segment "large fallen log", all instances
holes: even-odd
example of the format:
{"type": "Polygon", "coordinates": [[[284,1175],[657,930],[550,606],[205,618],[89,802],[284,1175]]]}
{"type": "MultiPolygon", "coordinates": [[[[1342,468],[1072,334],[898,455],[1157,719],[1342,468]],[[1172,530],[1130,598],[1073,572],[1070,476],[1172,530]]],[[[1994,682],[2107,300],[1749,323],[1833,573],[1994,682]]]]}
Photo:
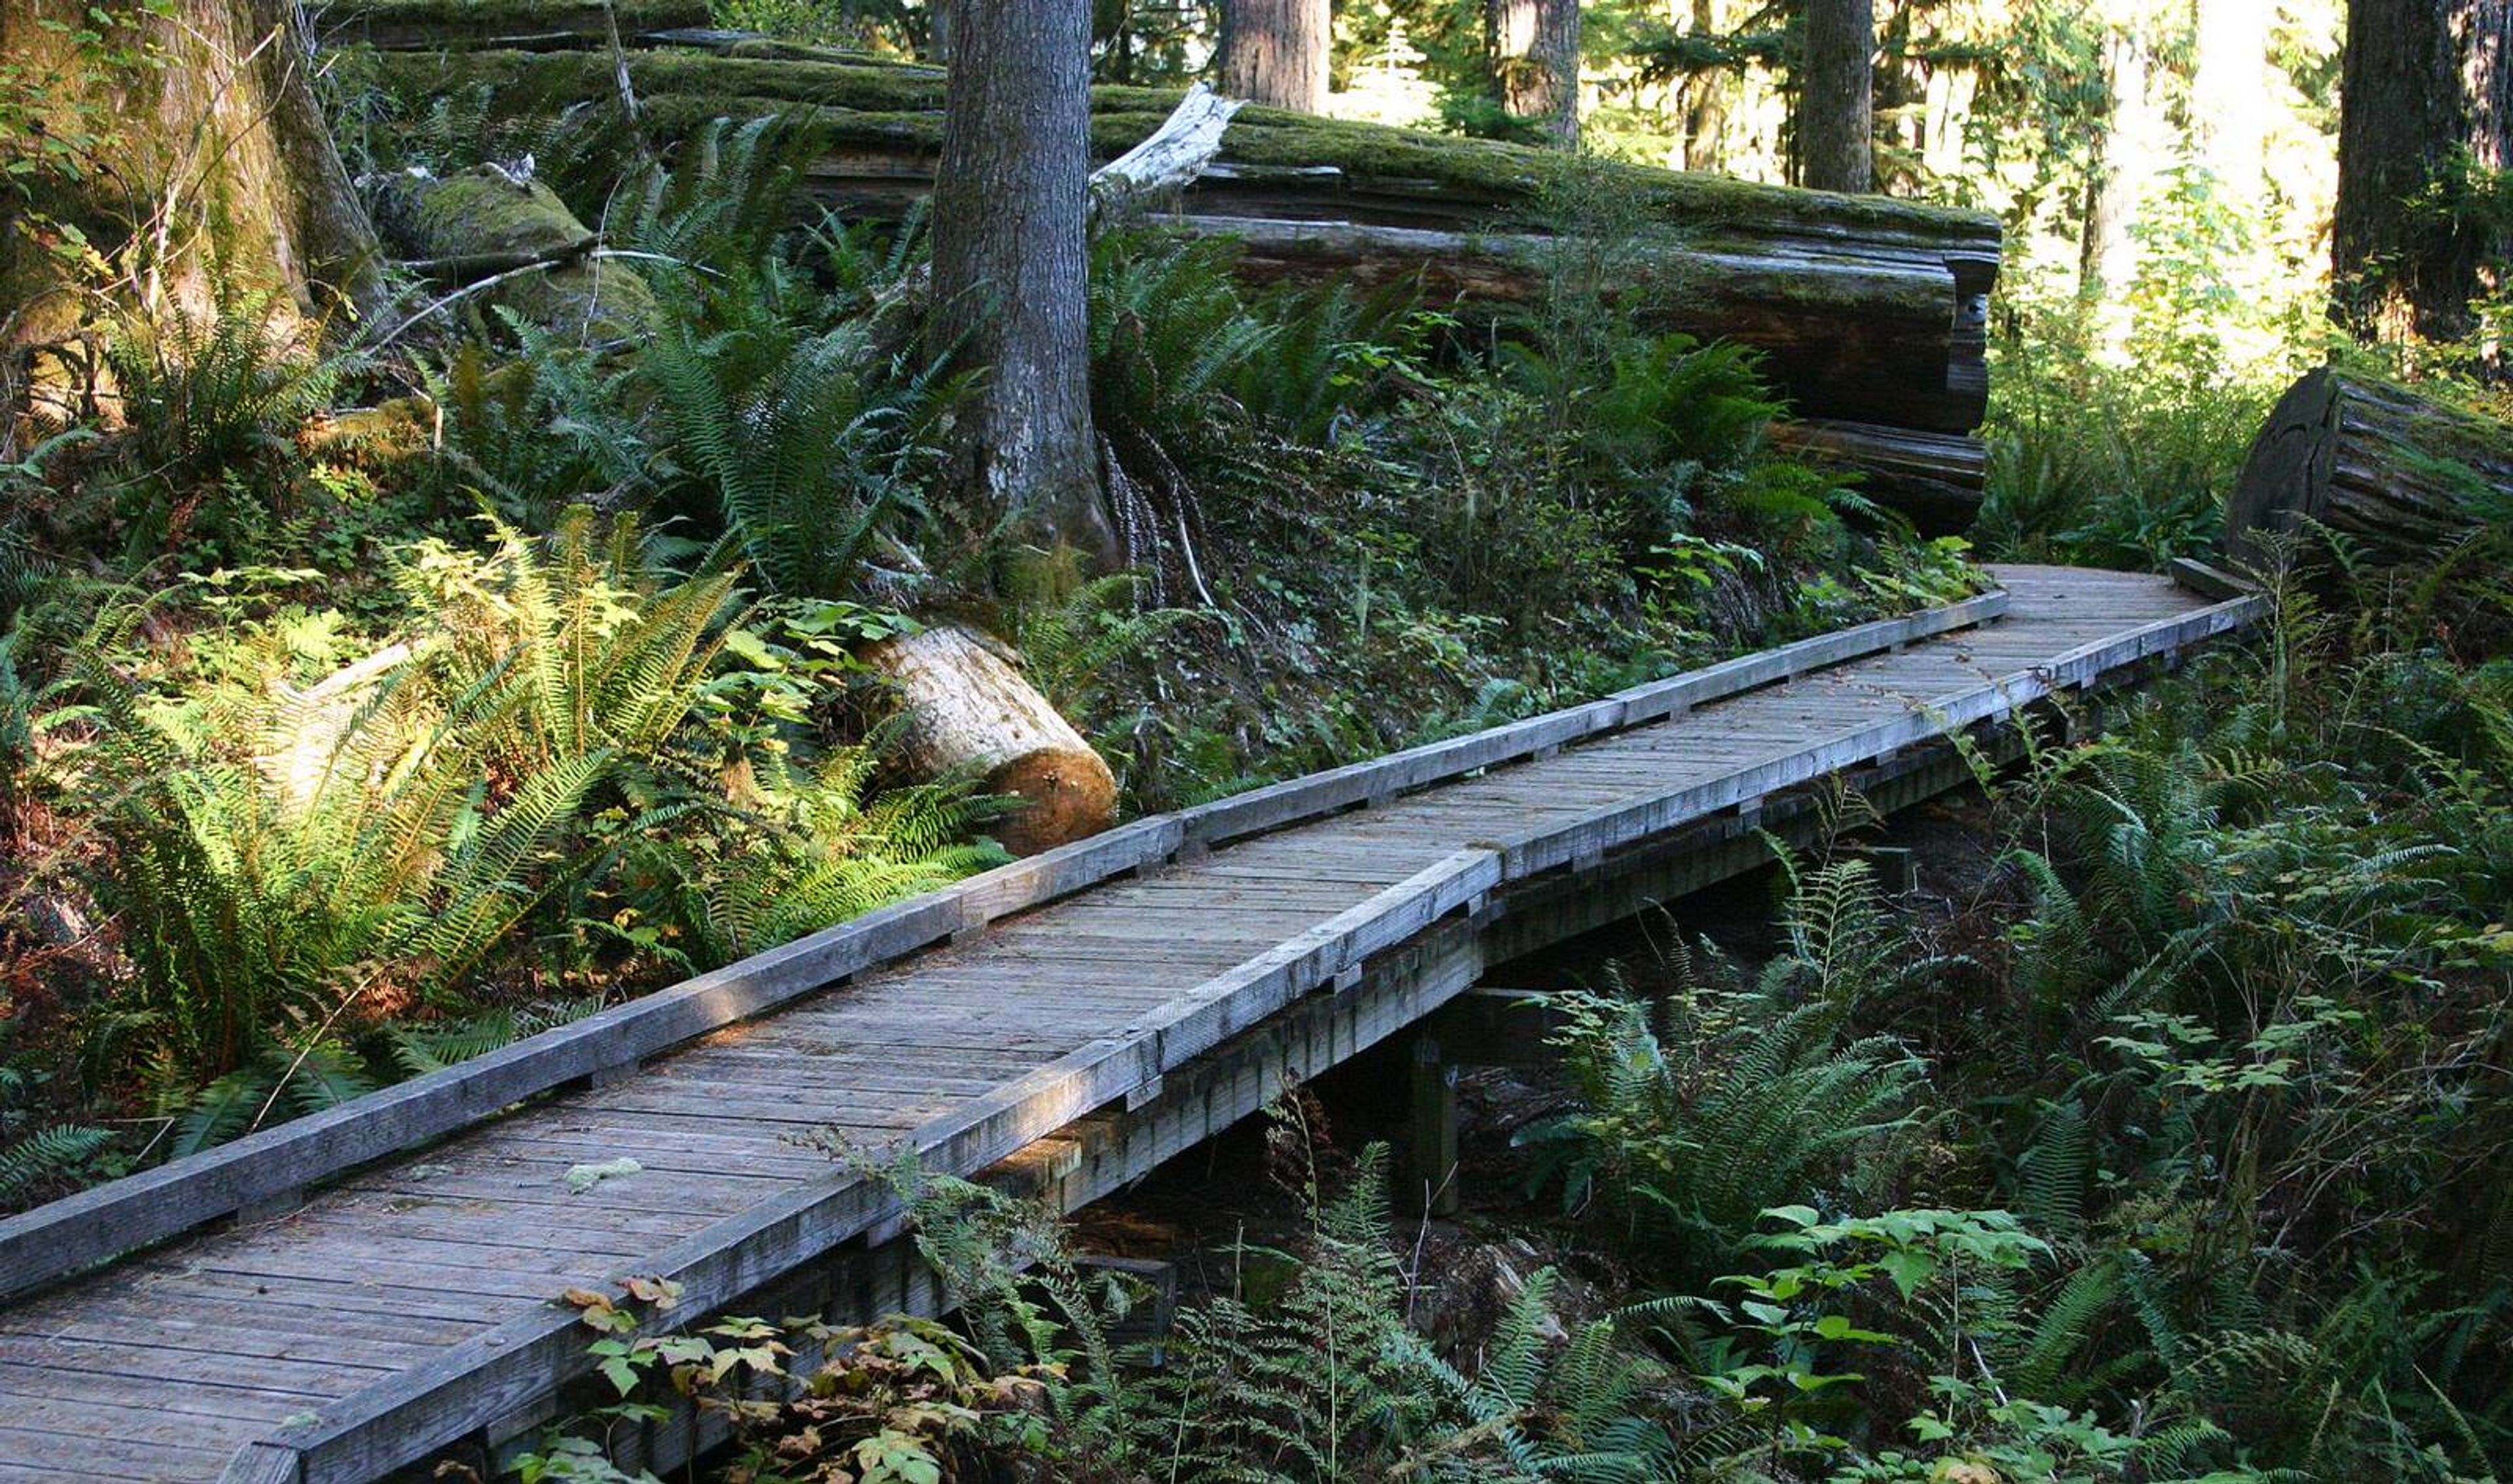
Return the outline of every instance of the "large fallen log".
{"type": "MultiPolygon", "coordinates": [[[[1986,370],[1975,362],[1951,363],[1946,319],[1953,311],[1947,269],[1884,253],[1860,254],[1838,241],[1775,239],[1727,250],[1673,245],[1619,254],[1614,294],[1642,326],[1743,342],[1762,352],[1765,372],[1802,416],[1961,435],[1976,424],[1986,400],[1986,370]]],[[[1416,281],[1436,301],[1460,305],[1532,304],[1557,277],[1585,272],[1579,247],[1555,236],[1197,214],[1179,219],[1191,230],[1235,241],[1241,272],[1257,281],[1342,281],[1370,287],[1416,281]]]]}
{"type": "MultiPolygon", "coordinates": [[[[1984,308],[1999,268],[2000,231],[1994,218],[1870,196],[1837,196],[1250,107],[1231,122],[1218,160],[1183,195],[1186,226],[1241,237],[1252,274],[1389,279],[1425,274],[1432,290],[1469,311],[1527,300],[1543,286],[1549,245],[1570,231],[1610,230],[1617,259],[1631,261],[1624,300],[1642,320],[1765,350],[1774,380],[1801,416],[1958,434],[1976,426],[1985,405],[1984,308]],[[1569,202],[1610,202],[1603,229],[1569,202]]],[[[825,145],[807,175],[818,201],[861,218],[897,218],[929,192],[940,134],[940,71],[831,55],[802,60],[743,42],[722,56],[684,50],[637,54],[626,64],[652,138],[684,137],[714,117],[789,113],[814,126],[825,145]]],[[[591,55],[476,52],[380,56],[373,69],[385,89],[417,101],[466,89],[485,91],[493,113],[516,117],[610,103],[618,90],[609,58],[591,55]]],[[[1095,90],[1094,144],[1107,159],[1149,137],[1177,101],[1177,94],[1106,86],[1095,90]]]]}
{"type": "Polygon", "coordinates": [[[414,172],[368,182],[379,233],[426,276],[476,289],[564,339],[614,346],[646,335],[655,305],[652,288],[633,267],[599,255],[599,238],[543,183],[503,166],[484,166],[443,177],[414,172]]]}
{"type": "Polygon", "coordinates": [[[1820,421],[1776,421],[1767,435],[1775,448],[1811,462],[1830,463],[1860,474],[1859,493],[1908,516],[1924,536],[1955,535],[1970,529],[1977,516],[1984,494],[1987,460],[1984,444],[1973,438],[1863,423],[1820,421]]]}
{"type": "Polygon", "coordinates": [[[957,624],[940,624],[886,639],[862,653],[864,662],[895,687],[902,720],[898,762],[918,777],[974,777],[986,792],[1017,797],[1020,805],[995,831],[1003,846],[1017,855],[1030,855],[1105,829],[1114,820],[1117,786],[1106,763],[1020,672],[978,632],[957,624]]]}
{"type": "Polygon", "coordinates": [[[2281,398],[2251,448],[2228,502],[2225,537],[2228,552],[2241,562],[2258,562],[2268,555],[2266,537],[2320,527],[2336,534],[2378,564],[2421,568],[2450,559],[2513,509],[2513,425],[2440,405],[2405,386],[2346,376],[2324,367],[2304,376],[2281,398]]]}
{"type": "Polygon", "coordinates": [[[357,4],[312,7],[316,35],[324,46],[369,45],[391,50],[505,49],[538,51],[605,47],[615,27],[624,43],[634,44],[671,31],[696,36],[711,23],[708,0],[359,0],[357,4]]]}

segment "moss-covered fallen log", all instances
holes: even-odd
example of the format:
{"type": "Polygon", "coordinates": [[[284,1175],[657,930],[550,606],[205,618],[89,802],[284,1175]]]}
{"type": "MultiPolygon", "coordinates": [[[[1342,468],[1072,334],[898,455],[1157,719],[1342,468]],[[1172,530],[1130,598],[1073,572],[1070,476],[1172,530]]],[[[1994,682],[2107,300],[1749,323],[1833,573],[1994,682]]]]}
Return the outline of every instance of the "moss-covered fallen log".
{"type": "Polygon", "coordinates": [[[361,0],[355,4],[318,7],[314,20],[317,36],[328,46],[365,45],[393,50],[508,49],[530,51],[576,49],[607,44],[615,22],[623,42],[633,43],[666,33],[699,31],[711,24],[707,0],[361,0]]]}
{"type": "Polygon", "coordinates": [[[643,334],[656,306],[651,288],[634,268],[599,257],[599,238],[544,184],[485,166],[444,178],[417,175],[390,178],[374,191],[378,226],[390,244],[432,277],[489,292],[500,303],[567,340],[610,346],[624,343],[643,334]]]}
{"type": "MultiPolygon", "coordinates": [[[[1983,314],[1999,267],[2000,232],[1993,219],[1883,198],[1836,196],[1252,107],[1231,123],[1218,164],[1184,194],[1185,225],[1243,238],[1253,274],[1378,280],[1422,274],[1434,292],[1470,307],[1534,298],[1549,275],[1550,243],[1603,239],[1630,270],[1615,274],[1630,309],[1646,323],[1736,341],[1767,352],[1774,380],[1803,416],[1961,434],[1976,425],[1986,401],[1983,314]]],[[[940,71],[846,57],[761,59],[746,42],[723,56],[686,50],[639,54],[627,65],[650,130],[662,139],[687,136],[712,118],[789,113],[814,126],[826,144],[807,176],[816,199],[858,217],[892,218],[929,191],[940,129],[940,71]]],[[[374,71],[386,90],[416,100],[474,89],[499,116],[549,114],[577,105],[610,106],[618,86],[608,57],[476,52],[379,57],[374,71]]],[[[1149,136],[1177,100],[1173,92],[1108,87],[1095,90],[1095,146],[1111,158],[1149,136]]]]}

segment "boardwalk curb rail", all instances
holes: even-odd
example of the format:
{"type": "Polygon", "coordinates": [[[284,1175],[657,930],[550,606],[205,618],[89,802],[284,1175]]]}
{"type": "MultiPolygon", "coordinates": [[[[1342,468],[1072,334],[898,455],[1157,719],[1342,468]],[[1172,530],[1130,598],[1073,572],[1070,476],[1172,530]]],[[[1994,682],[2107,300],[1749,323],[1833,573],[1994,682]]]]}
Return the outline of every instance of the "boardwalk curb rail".
{"type": "MultiPolygon", "coordinates": [[[[1338,973],[1405,941],[1504,885],[1736,806],[1894,748],[2005,716],[2062,691],[2088,688],[2142,660],[2230,630],[2259,616],[2265,601],[2246,595],[2065,652],[2022,675],[1983,684],[1813,750],[1494,845],[1461,850],[1343,913],[1215,977],[1159,1009],[917,1129],[899,1144],[936,1167],[965,1174],[989,1164],[1083,1115],[1115,1103],[1337,979],[1338,973]]],[[[518,1317],[324,1409],[317,1422],[240,1454],[225,1478],[233,1483],[357,1484],[454,1442],[588,1370],[583,1336],[571,1313],[548,1306],[518,1317]],[[294,1455],[294,1468],[274,1472],[273,1453],[294,1455]]],[[[701,1314],[898,1216],[894,1199],[847,1172],[834,1172],[736,1215],[662,1253],[645,1268],[684,1284],[682,1313],[701,1314]]],[[[1352,770],[1341,770],[1280,819],[1309,818],[1356,800],[1352,770]]],[[[1273,827],[1271,811],[1226,821],[1223,840],[1273,827]]],[[[1765,663],[1739,667],[1740,690],[1785,677],[1765,663]]],[[[1643,705],[1683,704],[1680,682],[1662,682],[1643,705]]],[[[1616,729],[1633,702],[1623,698],[1614,721],[1591,724],[1581,738],[1616,729]]],[[[1520,724],[1520,743],[1532,752],[1546,731],[1520,724]]]]}
{"type": "Polygon", "coordinates": [[[1841,630],[1631,688],[1600,701],[1134,822],[893,905],[459,1064],[0,1221],[0,1299],[7,1299],[472,1126],[520,1103],[614,1071],[993,921],[1176,857],[1182,849],[1226,843],[1680,712],[1821,668],[2000,618],[2010,609],[2008,593],[1998,590],[1960,603],[1841,630]]]}

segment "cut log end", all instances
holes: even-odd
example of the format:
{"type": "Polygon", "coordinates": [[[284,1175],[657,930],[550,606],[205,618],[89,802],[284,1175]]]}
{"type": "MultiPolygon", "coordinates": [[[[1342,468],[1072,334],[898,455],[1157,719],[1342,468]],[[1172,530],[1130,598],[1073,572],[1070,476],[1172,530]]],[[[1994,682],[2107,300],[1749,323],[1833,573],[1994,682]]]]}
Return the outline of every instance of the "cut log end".
{"type": "Polygon", "coordinates": [[[1103,760],[1086,745],[1078,751],[1070,747],[1042,748],[1016,758],[987,774],[983,782],[987,791],[1022,800],[1015,812],[996,825],[994,833],[1006,850],[1024,857],[1100,832],[1114,822],[1117,790],[1113,775],[1103,760]]]}
{"type": "Polygon", "coordinates": [[[2283,533],[2321,533],[2347,545],[2357,569],[2418,569],[2456,559],[2485,533],[2491,512],[2513,499],[2513,426],[2474,411],[2441,403],[2413,386],[2345,375],[2326,367],[2302,378],[2281,398],[2247,458],[2227,504],[2225,545],[2235,561],[2255,566],[2276,555],[2271,541],[2283,533]]]}
{"type": "Polygon", "coordinates": [[[975,778],[982,790],[1021,801],[994,831],[1005,848],[1018,855],[1034,854],[1106,829],[1114,821],[1118,788],[1107,765],[1052,703],[984,636],[961,624],[940,624],[882,641],[863,652],[864,662],[896,689],[901,715],[898,763],[913,775],[929,778],[975,778]]]}
{"type": "Polygon", "coordinates": [[[2227,502],[2224,547],[2240,563],[2256,564],[2267,556],[2261,537],[2295,530],[2303,521],[2316,518],[2327,508],[2336,443],[2336,412],[2342,383],[2331,370],[2322,367],[2303,376],[2282,396],[2251,447],[2227,502]]]}

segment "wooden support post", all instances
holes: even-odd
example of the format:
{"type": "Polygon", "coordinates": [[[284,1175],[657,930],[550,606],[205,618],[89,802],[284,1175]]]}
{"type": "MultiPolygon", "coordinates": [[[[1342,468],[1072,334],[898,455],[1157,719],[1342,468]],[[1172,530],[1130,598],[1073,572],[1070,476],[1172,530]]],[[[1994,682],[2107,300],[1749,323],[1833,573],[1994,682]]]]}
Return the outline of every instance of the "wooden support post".
{"type": "Polygon", "coordinates": [[[1418,1212],[1431,1217],[1454,1217],[1461,1206],[1458,1188],[1457,1064],[1447,1059],[1437,1038],[1423,1033],[1414,1038],[1411,1076],[1411,1132],[1408,1166],[1409,1197],[1418,1212]]]}
{"type": "Polygon", "coordinates": [[[1918,878],[1915,853],[1907,847],[1870,847],[1858,853],[1871,864],[1878,887],[1889,897],[1902,897],[1917,890],[1918,878]]]}

